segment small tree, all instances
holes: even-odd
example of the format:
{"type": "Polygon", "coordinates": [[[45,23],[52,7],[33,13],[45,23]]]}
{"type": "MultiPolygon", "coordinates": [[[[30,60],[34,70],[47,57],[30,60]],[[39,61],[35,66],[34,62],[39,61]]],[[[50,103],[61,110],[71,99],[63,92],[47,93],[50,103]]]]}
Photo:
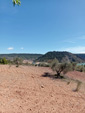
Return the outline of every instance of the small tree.
{"type": "Polygon", "coordinates": [[[8,62],[6,58],[2,58],[1,60],[0,58],[0,63],[3,64],[8,64],[8,62]]]}
{"type": "Polygon", "coordinates": [[[72,69],[73,71],[76,70],[77,63],[76,62],[72,62],[71,65],[72,65],[72,69]]]}
{"type": "Polygon", "coordinates": [[[61,78],[61,74],[63,71],[63,74],[65,74],[69,71],[71,70],[71,65],[67,63],[59,63],[57,59],[56,60],[55,58],[51,64],[51,68],[54,72],[55,70],[57,74],[57,78],[61,78]]]}
{"type": "Polygon", "coordinates": [[[23,62],[21,58],[15,58],[13,62],[14,62],[15,65],[16,63],[16,67],[20,67],[18,66],[23,64],[21,63],[23,62]]]}

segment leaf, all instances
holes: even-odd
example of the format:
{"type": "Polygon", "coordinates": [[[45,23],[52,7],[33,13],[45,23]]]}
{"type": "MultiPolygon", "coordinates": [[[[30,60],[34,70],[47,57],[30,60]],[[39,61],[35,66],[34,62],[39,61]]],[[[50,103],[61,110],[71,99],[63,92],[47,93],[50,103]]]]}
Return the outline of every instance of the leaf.
{"type": "Polygon", "coordinates": [[[14,6],[17,5],[21,5],[21,1],[19,0],[12,0],[14,6]]]}

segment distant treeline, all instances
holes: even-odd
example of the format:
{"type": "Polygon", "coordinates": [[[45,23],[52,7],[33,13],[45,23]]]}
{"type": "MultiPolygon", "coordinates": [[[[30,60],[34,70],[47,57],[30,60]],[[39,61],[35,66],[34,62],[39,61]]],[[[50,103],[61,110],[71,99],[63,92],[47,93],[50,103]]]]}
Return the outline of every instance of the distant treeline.
{"type": "Polygon", "coordinates": [[[73,54],[69,52],[64,51],[58,52],[60,51],[51,51],[53,52],[49,52],[43,55],[44,54],[0,54],[0,58],[6,58],[8,60],[13,60],[15,58],[20,58],[24,60],[32,60],[36,62],[46,62],[51,61],[55,58],[60,62],[75,62],[80,63],[85,62],[85,54],[73,54]]]}
{"type": "Polygon", "coordinates": [[[5,58],[9,60],[13,60],[15,58],[20,58],[24,60],[34,60],[43,55],[41,54],[0,54],[0,58],[5,58]]]}

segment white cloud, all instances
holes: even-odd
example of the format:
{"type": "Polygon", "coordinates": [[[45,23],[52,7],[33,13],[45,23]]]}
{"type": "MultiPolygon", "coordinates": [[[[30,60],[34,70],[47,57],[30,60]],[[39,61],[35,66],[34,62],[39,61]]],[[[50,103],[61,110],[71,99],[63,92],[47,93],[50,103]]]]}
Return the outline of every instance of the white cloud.
{"type": "Polygon", "coordinates": [[[74,53],[85,53],[85,46],[79,46],[75,47],[71,47],[63,49],[63,51],[68,51],[74,53]]]}
{"type": "Polygon", "coordinates": [[[13,50],[15,48],[12,47],[10,47],[6,49],[10,50],[13,50]]]}

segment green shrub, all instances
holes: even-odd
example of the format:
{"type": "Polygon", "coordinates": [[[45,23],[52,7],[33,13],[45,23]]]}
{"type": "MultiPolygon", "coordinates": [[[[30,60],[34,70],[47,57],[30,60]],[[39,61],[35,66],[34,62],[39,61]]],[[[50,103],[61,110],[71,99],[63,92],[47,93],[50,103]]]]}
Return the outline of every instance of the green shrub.
{"type": "Polygon", "coordinates": [[[18,67],[20,67],[18,66],[23,64],[23,60],[20,58],[16,58],[13,60],[13,64],[15,64],[17,68],[18,67]]]}
{"type": "Polygon", "coordinates": [[[71,68],[73,71],[76,70],[77,63],[76,62],[72,62],[71,64],[71,68]]]}
{"type": "Polygon", "coordinates": [[[78,66],[76,67],[76,71],[85,72],[85,68],[82,64],[81,66],[78,66]]]}
{"type": "Polygon", "coordinates": [[[49,67],[49,64],[42,62],[44,63],[39,63],[38,66],[43,67],[49,67]]]}
{"type": "Polygon", "coordinates": [[[65,74],[69,71],[71,70],[71,66],[70,63],[59,63],[57,59],[54,59],[50,66],[52,67],[50,68],[54,71],[56,71],[57,75],[56,73],[57,78],[61,78],[61,73],[65,74]]]}
{"type": "Polygon", "coordinates": [[[8,60],[7,62],[6,58],[2,58],[1,60],[0,58],[0,64],[8,64],[8,60]]]}

